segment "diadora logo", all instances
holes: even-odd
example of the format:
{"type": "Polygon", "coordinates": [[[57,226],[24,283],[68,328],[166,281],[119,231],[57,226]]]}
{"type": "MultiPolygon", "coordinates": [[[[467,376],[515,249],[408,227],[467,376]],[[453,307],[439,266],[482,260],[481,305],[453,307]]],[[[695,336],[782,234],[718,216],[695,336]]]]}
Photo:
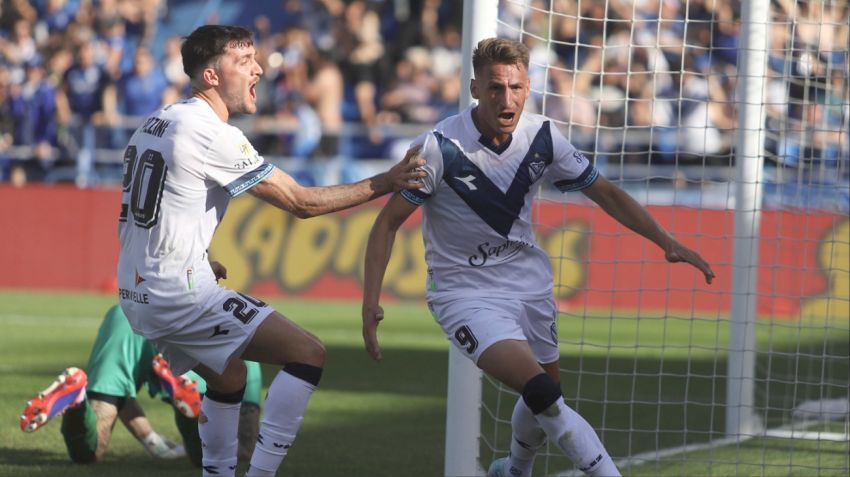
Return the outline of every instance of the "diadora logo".
{"type": "MultiPolygon", "coordinates": [[[[531,177],[531,181],[533,182],[537,181],[542,174],[546,167],[546,163],[542,161],[537,161],[529,163],[529,173],[531,177]]],[[[536,159],[540,154],[535,154],[536,159]]]]}
{"type": "Polygon", "coordinates": [[[220,335],[225,335],[229,334],[229,329],[223,329],[222,330],[221,325],[216,325],[210,338],[220,335]]]}
{"type": "Polygon", "coordinates": [[[470,174],[464,177],[456,177],[454,178],[458,180],[465,184],[469,189],[469,190],[474,191],[478,189],[472,182],[477,178],[474,175],[470,174]]]}

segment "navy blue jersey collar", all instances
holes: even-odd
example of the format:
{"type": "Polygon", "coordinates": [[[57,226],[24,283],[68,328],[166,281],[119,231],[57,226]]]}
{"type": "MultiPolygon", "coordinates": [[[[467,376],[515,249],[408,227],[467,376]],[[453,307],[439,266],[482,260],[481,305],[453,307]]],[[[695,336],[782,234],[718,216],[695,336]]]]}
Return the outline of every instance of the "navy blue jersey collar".
{"type": "Polygon", "coordinates": [[[512,142],[513,134],[509,135],[506,141],[499,145],[493,143],[492,139],[485,137],[480,131],[475,123],[475,119],[474,114],[478,107],[477,105],[469,109],[469,119],[474,130],[480,134],[478,142],[488,149],[499,155],[506,151],[512,142]]]}
{"type": "Polygon", "coordinates": [[[493,143],[491,139],[484,137],[486,136],[481,135],[478,140],[480,144],[497,154],[503,153],[510,145],[512,141],[512,134],[510,134],[507,139],[501,144],[497,145],[493,143]]]}

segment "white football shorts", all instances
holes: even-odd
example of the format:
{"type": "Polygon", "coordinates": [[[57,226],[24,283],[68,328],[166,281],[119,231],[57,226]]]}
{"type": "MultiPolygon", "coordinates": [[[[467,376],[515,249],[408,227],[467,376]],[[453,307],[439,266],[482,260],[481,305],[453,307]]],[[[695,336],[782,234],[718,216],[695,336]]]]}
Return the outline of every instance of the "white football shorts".
{"type": "Polygon", "coordinates": [[[175,375],[180,375],[192,369],[200,362],[220,375],[232,358],[241,356],[259,326],[274,310],[271,306],[248,295],[242,294],[226,288],[215,286],[204,301],[211,306],[196,311],[198,317],[176,332],[152,340],[160,351],[166,358],[175,375]]]}
{"type": "Polygon", "coordinates": [[[466,298],[443,302],[433,301],[429,303],[429,308],[451,342],[476,364],[484,350],[495,343],[504,340],[520,340],[527,341],[539,363],[546,364],[558,361],[559,355],[556,320],[557,310],[553,298],[533,300],[484,298],[466,298]]]}

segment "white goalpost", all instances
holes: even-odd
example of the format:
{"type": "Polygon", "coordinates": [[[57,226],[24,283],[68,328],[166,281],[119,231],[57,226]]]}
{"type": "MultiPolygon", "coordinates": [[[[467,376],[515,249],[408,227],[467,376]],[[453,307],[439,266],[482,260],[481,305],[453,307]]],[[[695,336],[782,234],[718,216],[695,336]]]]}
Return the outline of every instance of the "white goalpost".
{"type": "MultiPolygon", "coordinates": [[[[543,186],[535,214],[539,242],[552,256],[561,350],[561,377],[565,400],[593,425],[624,475],[805,475],[850,473],[850,131],[850,3],[845,0],[637,0],[465,0],[464,5],[461,108],[468,106],[472,48],[482,37],[499,36],[520,40],[530,47],[532,92],[525,109],[547,115],[602,173],[646,206],[670,232],[708,258],[719,278],[710,286],[610,219],[577,193],[563,195],[543,186]]],[[[507,455],[510,441],[510,416],[517,394],[489,378],[452,347],[450,351],[445,466],[446,476],[481,476],[492,459],[507,455]]],[[[534,475],[580,475],[554,446],[545,446],[535,462],[534,475]]]]}

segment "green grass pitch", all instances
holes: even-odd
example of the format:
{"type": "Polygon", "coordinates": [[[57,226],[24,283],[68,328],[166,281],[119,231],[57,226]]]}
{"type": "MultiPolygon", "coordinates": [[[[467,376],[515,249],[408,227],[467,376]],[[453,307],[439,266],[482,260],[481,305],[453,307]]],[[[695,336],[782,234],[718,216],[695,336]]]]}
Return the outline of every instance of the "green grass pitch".
{"type": "MultiPolygon", "coordinates": [[[[277,309],[320,337],[328,348],[328,364],[319,390],[314,395],[298,437],[279,474],[298,476],[442,476],[444,450],[447,342],[423,303],[386,303],[386,318],[379,331],[384,351],[384,362],[374,364],[362,348],[358,303],[312,302],[292,300],[271,300],[277,309]]],[[[582,400],[574,404],[597,427],[639,430],[631,437],[622,432],[605,432],[605,441],[615,456],[642,449],[641,445],[674,445],[705,440],[704,430],[722,430],[722,414],[683,415],[683,405],[649,403],[660,394],[674,398],[687,391],[689,404],[723,400],[723,390],[708,373],[725,373],[725,362],[714,349],[725,342],[725,324],[678,319],[601,319],[580,320],[585,344],[564,344],[562,360],[564,388],[568,400],[573,399],[580,384],[582,400]],[[596,399],[623,400],[632,395],[646,398],[648,404],[622,404],[622,412],[604,411],[596,399]],[[650,378],[664,362],[664,373],[696,373],[685,388],[683,380],[650,378]],[[672,333],[692,340],[698,348],[658,346],[669,341],[672,333]],[[611,337],[614,347],[599,349],[591,345],[611,337]],[[658,420],[662,431],[641,433],[640,429],[654,429],[658,420]]],[[[167,462],[152,460],[118,423],[104,461],[88,467],[69,463],[57,421],[30,435],[18,429],[18,417],[27,399],[50,383],[59,371],[71,365],[84,367],[103,312],[115,302],[112,296],[80,294],[0,292],[0,476],[196,476],[200,473],[186,461],[167,462]]],[[[848,443],[809,443],[794,441],[755,439],[740,445],[674,456],[657,463],[625,469],[627,475],[847,475],[848,443]]],[[[143,394],[139,399],[156,430],[177,440],[170,407],[143,394]]],[[[573,468],[562,457],[539,458],[534,475],[549,475],[573,468]]],[[[481,434],[499,449],[507,447],[506,433],[485,422],[481,434]]],[[[779,329],[758,335],[774,344],[791,339],[792,332],[779,329]]],[[[840,329],[831,345],[846,354],[849,333],[840,329]]],[[[563,341],[574,320],[567,315],[559,319],[563,341]]],[[[266,385],[276,370],[265,366],[264,379],[266,385]]],[[[481,454],[485,467],[494,452],[484,449],[481,454]]],[[[504,409],[512,405],[512,398],[501,395],[504,409]]],[[[485,390],[487,405],[499,397],[485,390]]]]}

